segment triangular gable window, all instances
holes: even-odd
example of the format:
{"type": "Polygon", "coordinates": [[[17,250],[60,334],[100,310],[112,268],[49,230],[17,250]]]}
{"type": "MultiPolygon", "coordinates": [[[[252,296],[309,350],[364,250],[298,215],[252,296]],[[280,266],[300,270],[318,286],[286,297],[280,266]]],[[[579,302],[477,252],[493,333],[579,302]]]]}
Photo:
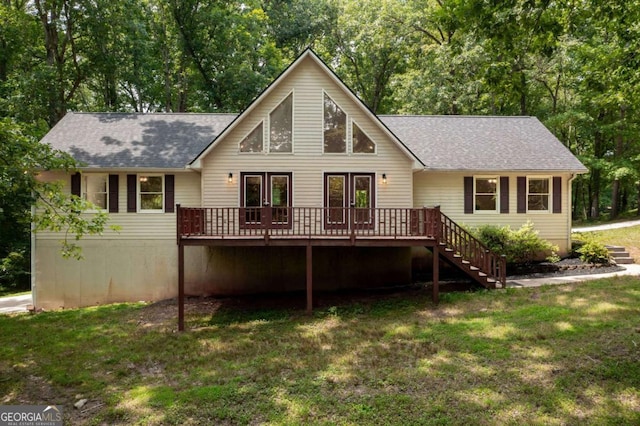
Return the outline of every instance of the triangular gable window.
{"type": "Polygon", "coordinates": [[[324,97],[324,153],[346,153],[346,140],[347,118],[345,113],[325,92],[324,97]]]}
{"type": "Polygon", "coordinates": [[[353,153],[376,153],[376,144],[359,128],[355,122],[352,122],[352,132],[353,153]]]}
{"type": "Polygon", "coordinates": [[[292,109],[293,99],[293,93],[291,93],[269,114],[269,119],[270,129],[269,133],[270,137],[270,144],[269,148],[270,152],[283,153],[292,153],[293,119],[292,109]]]}
{"type": "Polygon", "coordinates": [[[240,152],[263,152],[263,123],[261,122],[256,128],[243,139],[240,143],[240,152]]]}

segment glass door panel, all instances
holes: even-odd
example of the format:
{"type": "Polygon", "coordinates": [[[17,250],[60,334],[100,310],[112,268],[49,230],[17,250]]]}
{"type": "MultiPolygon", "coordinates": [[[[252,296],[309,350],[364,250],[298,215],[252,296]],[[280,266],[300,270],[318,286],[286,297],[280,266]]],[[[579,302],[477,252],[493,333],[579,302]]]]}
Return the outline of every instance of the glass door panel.
{"type": "Polygon", "coordinates": [[[354,222],[357,224],[372,224],[372,187],[373,177],[370,175],[353,175],[353,186],[352,203],[355,208],[354,213],[354,222]]]}
{"type": "Polygon", "coordinates": [[[272,224],[289,224],[289,176],[274,175],[276,176],[270,176],[270,187],[272,214],[272,224]]]}
{"type": "Polygon", "coordinates": [[[347,221],[346,208],[348,203],[347,196],[347,176],[343,174],[331,175],[326,175],[325,184],[325,190],[326,196],[325,205],[327,209],[325,221],[325,225],[330,228],[347,228],[347,221]]]}
{"type": "Polygon", "coordinates": [[[244,193],[245,221],[246,224],[261,224],[261,213],[263,190],[263,175],[244,175],[244,193]]]}

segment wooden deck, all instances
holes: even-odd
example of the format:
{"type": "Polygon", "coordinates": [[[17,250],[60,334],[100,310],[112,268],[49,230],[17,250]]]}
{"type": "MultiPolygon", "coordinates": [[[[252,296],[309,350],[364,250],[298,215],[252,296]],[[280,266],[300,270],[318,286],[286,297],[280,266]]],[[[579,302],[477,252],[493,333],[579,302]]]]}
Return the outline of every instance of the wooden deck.
{"type": "Polygon", "coordinates": [[[307,311],[311,312],[313,286],[312,281],[313,247],[324,246],[394,247],[423,246],[433,251],[433,302],[438,303],[439,258],[442,257],[465,272],[473,279],[487,288],[496,288],[496,284],[504,285],[506,278],[506,263],[504,258],[492,252],[465,230],[441,212],[439,208],[366,208],[270,207],[248,208],[230,207],[216,208],[182,207],[177,204],[177,241],[179,248],[179,329],[184,330],[184,246],[306,246],[307,311]]]}

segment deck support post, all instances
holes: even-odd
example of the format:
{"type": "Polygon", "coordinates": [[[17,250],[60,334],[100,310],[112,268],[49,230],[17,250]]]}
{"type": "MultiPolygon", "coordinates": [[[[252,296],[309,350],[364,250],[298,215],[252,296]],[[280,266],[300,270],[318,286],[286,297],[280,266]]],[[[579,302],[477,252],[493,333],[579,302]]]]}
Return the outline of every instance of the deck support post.
{"type": "Polygon", "coordinates": [[[432,267],[433,271],[433,285],[432,300],[434,304],[439,304],[439,250],[438,241],[437,241],[433,248],[432,252],[433,256],[433,263],[432,267]]]}
{"type": "Polygon", "coordinates": [[[306,281],[307,303],[306,310],[308,315],[312,313],[313,305],[312,275],[312,245],[308,244],[306,247],[306,281]]]}
{"type": "Polygon", "coordinates": [[[179,276],[178,289],[178,331],[184,331],[184,245],[179,241],[178,262],[178,272],[179,276]]]}

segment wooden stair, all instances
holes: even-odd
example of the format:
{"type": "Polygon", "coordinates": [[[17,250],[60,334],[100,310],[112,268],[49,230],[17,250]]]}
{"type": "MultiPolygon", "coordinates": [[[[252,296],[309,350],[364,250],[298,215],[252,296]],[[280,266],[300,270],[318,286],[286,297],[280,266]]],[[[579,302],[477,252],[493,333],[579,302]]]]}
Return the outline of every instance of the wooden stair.
{"type": "Polygon", "coordinates": [[[476,282],[488,289],[502,288],[506,287],[506,262],[505,257],[496,254],[448,217],[441,212],[440,228],[437,237],[437,248],[432,248],[433,252],[437,252],[440,256],[459,269],[476,282]]]}
{"type": "Polygon", "coordinates": [[[617,264],[635,264],[634,260],[626,250],[625,247],[619,246],[615,246],[607,245],[606,247],[608,250],[611,257],[615,262],[617,264]]]}

